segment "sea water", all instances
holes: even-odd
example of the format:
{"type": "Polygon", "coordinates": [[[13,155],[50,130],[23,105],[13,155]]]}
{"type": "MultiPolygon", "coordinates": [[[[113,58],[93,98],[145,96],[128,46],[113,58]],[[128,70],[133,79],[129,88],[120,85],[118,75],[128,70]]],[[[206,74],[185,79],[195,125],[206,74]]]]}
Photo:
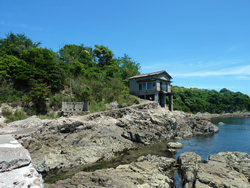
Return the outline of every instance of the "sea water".
{"type": "Polygon", "coordinates": [[[220,152],[233,151],[245,152],[250,154],[250,117],[246,118],[213,118],[211,121],[219,127],[219,133],[209,136],[195,137],[191,139],[187,140],[178,140],[183,144],[183,148],[178,150],[176,156],[177,159],[179,155],[184,152],[194,152],[201,156],[203,160],[207,160],[210,154],[215,154],[220,152]],[[219,122],[225,123],[222,126],[219,122]]]}

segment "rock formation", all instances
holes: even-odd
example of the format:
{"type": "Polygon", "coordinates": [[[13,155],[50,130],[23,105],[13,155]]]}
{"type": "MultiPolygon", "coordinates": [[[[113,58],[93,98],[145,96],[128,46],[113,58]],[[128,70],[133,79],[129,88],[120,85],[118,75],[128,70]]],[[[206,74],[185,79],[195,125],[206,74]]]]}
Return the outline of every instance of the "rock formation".
{"type": "Polygon", "coordinates": [[[27,150],[31,153],[33,163],[39,172],[45,172],[66,167],[66,168],[82,164],[89,164],[101,160],[109,159],[125,149],[135,148],[139,143],[146,144],[155,142],[161,139],[165,139],[178,136],[185,137],[190,137],[194,135],[200,135],[213,134],[218,131],[218,128],[206,119],[181,112],[171,112],[166,109],[159,107],[157,103],[151,102],[141,105],[136,105],[131,107],[108,111],[90,114],[85,116],[80,116],[68,118],[61,118],[43,123],[43,126],[33,133],[29,135],[16,136],[27,150]]]}
{"type": "Polygon", "coordinates": [[[235,187],[242,188],[250,188],[250,157],[247,153],[233,152],[223,152],[216,154],[210,156],[207,162],[202,161],[201,157],[196,154],[192,152],[187,152],[181,154],[178,159],[178,161],[180,168],[181,175],[183,179],[183,183],[184,187],[193,188],[209,188],[220,187],[237,188],[235,187]]]}
{"type": "Polygon", "coordinates": [[[116,168],[112,168],[99,170],[92,172],[80,172],[74,175],[71,179],[61,180],[57,181],[54,185],[45,184],[45,188],[55,188],[59,187],[72,188],[81,186],[82,187],[112,187],[135,188],[139,188],[162,187],[167,188],[173,186],[173,181],[166,172],[174,165],[175,161],[174,159],[170,158],[147,155],[148,156],[143,156],[137,159],[137,161],[126,165],[121,165],[116,168]]]}

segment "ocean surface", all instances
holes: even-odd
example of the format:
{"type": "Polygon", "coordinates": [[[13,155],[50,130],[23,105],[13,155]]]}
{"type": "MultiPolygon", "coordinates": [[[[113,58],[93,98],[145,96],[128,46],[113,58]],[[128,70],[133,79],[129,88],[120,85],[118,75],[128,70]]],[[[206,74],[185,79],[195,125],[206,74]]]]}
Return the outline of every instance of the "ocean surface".
{"type": "Polygon", "coordinates": [[[191,151],[196,153],[201,156],[203,160],[207,160],[210,154],[214,154],[219,152],[234,151],[245,152],[250,154],[250,117],[246,118],[212,118],[212,122],[219,127],[219,133],[211,136],[203,137],[195,137],[189,140],[178,140],[183,144],[183,148],[178,150],[175,157],[176,158],[182,153],[191,151]],[[223,122],[223,125],[219,125],[218,122],[223,122]]]}

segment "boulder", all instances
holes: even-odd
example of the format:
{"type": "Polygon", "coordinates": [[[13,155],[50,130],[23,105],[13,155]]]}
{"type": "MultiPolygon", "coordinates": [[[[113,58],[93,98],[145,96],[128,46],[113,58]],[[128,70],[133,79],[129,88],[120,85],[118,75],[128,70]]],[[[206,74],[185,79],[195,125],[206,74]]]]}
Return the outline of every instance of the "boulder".
{"type": "Polygon", "coordinates": [[[170,142],[167,144],[167,148],[174,149],[179,149],[183,147],[182,143],[176,142],[170,142]]]}

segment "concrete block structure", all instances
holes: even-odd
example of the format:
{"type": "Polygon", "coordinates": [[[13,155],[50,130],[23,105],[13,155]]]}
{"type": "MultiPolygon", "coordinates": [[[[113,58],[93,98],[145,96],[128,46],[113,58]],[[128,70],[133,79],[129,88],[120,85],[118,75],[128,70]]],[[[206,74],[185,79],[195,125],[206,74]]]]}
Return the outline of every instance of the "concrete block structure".
{"type": "Polygon", "coordinates": [[[129,82],[130,94],[133,95],[140,97],[140,98],[154,101],[158,101],[161,107],[165,107],[167,103],[167,96],[168,98],[169,111],[173,111],[173,94],[171,91],[171,85],[170,85],[172,77],[164,70],[162,71],[154,72],[146,74],[137,75],[129,78],[129,82]]]}

